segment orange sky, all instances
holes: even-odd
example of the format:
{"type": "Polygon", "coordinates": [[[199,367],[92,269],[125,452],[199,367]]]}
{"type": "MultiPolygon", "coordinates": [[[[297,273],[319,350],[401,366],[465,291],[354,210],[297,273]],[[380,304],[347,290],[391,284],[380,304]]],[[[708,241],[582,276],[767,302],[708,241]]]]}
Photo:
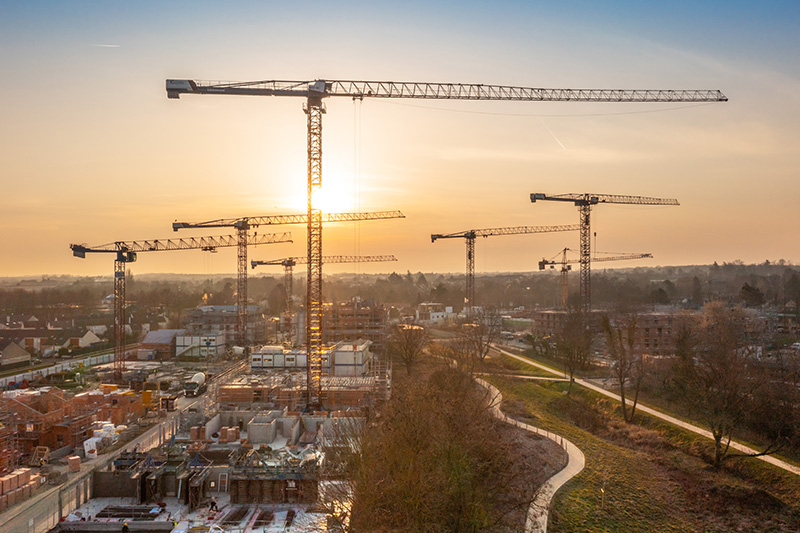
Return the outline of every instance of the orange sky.
{"type": "MultiPolygon", "coordinates": [[[[171,221],[304,212],[306,160],[305,116],[299,99],[192,96],[167,101],[164,79],[373,79],[480,83],[548,87],[722,89],[730,103],[702,105],[390,101],[329,99],[323,129],[323,182],[346,211],[403,210],[407,219],[326,228],[324,254],[396,254],[399,263],[361,265],[361,271],[464,271],[464,247],[461,241],[430,242],[430,234],[489,227],[577,223],[577,209],[566,204],[529,203],[529,193],[593,192],[679,198],[681,207],[599,206],[592,217],[599,251],[653,253],[656,258],[638,264],[667,265],[731,261],[800,260],[797,223],[800,115],[797,8],[760,10],[736,3],[720,14],[681,4],[664,20],[643,8],[633,12],[564,12],[511,1],[492,9],[467,3],[456,17],[446,4],[407,4],[405,12],[352,2],[351,17],[320,3],[319,18],[309,22],[300,10],[243,5],[177,4],[162,12],[150,7],[34,2],[26,6],[0,6],[0,85],[3,211],[0,217],[0,276],[52,274],[111,274],[111,257],[72,258],[68,244],[174,237],[171,221]]],[[[578,245],[577,234],[496,237],[478,240],[477,271],[535,271],[538,259],[578,245]]],[[[235,254],[189,251],[141,254],[133,272],[234,273],[235,254]]],[[[305,230],[290,226],[296,243],[251,249],[251,258],[264,259],[305,254],[305,230]]],[[[217,229],[193,235],[228,233],[217,229]]],[[[353,270],[343,265],[328,272],[353,270]]]]}

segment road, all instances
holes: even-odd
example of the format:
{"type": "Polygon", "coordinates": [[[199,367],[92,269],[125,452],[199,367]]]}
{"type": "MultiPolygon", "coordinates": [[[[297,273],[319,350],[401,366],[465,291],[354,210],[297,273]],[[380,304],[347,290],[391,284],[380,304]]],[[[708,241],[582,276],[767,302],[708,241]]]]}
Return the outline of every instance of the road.
{"type": "MultiPolygon", "coordinates": [[[[710,431],[678,419],[665,413],[638,403],[637,409],[699,435],[713,440],[713,436],[710,431]]],[[[563,372],[507,351],[495,346],[500,352],[521,362],[559,376],[563,376],[563,372]]],[[[800,467],[796,466],[772,456],[757,456],[756,459],[766,462],[793,474],[800,475],[800,467]]],[[[576,378],[574,383],[621,402],[620,396],[585,380],[576,378]]],[[[755,454],[759,451],[737,442],[731,441],[730,447],[746,454],[755,454]]],[[[626,404],[632,405],[632,401],[628,398],[626,404]]]]}

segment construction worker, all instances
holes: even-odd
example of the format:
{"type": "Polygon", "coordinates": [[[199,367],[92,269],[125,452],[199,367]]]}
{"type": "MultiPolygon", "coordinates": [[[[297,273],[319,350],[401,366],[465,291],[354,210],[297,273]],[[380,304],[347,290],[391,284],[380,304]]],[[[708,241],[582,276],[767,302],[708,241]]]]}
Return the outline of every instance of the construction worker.
{"type": "Polygon", "coordinates": [[[122,528],[122,533],[129,533],[129,527],[127,522],[124,522],[122,528]]]}

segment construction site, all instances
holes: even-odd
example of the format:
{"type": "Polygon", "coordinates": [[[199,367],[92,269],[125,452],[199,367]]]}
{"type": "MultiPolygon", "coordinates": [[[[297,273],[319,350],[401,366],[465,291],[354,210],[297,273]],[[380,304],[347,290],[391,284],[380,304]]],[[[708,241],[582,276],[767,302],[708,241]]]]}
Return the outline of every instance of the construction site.
{"type": "MultiPolygon", "coordinates": [[[[236,231],[231,235],[121,241],[95,246],[70,244],[73,255],[84,260],[91,253],[113,257],[113,360],[99,387],[67,395],[55,388],[5,392],[2,399],[0,438],[9,444],[0,461],[14,481],[4,482],[1,503],[12,509],[7,525],[35,531],[109,532],[124,531],[338,531],[346,525],[349,494],[339,460],[358,450],[357,435],[377,407],[391,397],[392,369],[386,354],[387,307],[374,301],[330,302],[323,293],[323,264],[395,261],[394,256],[324,256],[323,226],[344,222],[367,222],[404,218],[400,211],[325,213],[316,197],[322,186],[322,122],[327,98],[395,98],[543,102],[711,102],[727,100],[719,91],[664,91],[543,89],[487,85],[320,80],[222,83],[170,78],[166,83],[166,97],[175,100],[188,95],[237,95],[291,97],[302,99],[307,129],[307,212],[302,214],[249,216],[193,222],[172,222],[174,232],[225,227],[236,231]],[[174,352],[177,359],[201,359],[197,367],[176,367],[179,378],[149,376],[142,366],[133,380],[127,338],[130,320],[126,290],[130,264],[144,253],[189,250],[212,252],[225,247],[237,249],[235,305],[202,307],[189,317],[189,344],[174,352]],[[267,225],[305,225],[307,256],[251,262],[249,266],[284,266],[284,310],[271,345],[261,345],[269,334],[266,320],[248,298],[248,248],[293,242],[291,232],[257,233],[267,225]],[[18,468],[20,458],[48,473],[48,463],[62,461],[67,470],[62,481],[52,472],[54,490],[31,496],[44,478],[18,468]],[[292,268],[300,263],[306,266],[305,293],[297,306],[292,268]],[[224,338],[233,339],[220,366],[211,372],[202,358],[221,355],[224,338]]],[[[480,237],[577,231],[580,235],[580,307],[587,315],[590,309],[590,263],[598,259],[591,249],[590,211],[599,204],[678,205],[674,199],[583,193],[550,196],[533,192],[530,202],[554,201],[571,203],[579,209],[579,225],[500,227],[431,235],[431,240],[463,238],[466,245],[466,280],[463,316],[469,325],[482,308],[475,287],[475,240],[480,237]]],[[[173,348],[158,351],[178,336],[178,330],[166,330],[138,348],[137,359],[168,358],[173,348]]],[[[163,363],[149,363],[151,375],[165,372],[163,363]]],[[[623,254],[615,259],[641,259],[651,254],[623,254]]],[[[565,277],[568,263],[564,252],[561,263],[565,277]]]]}

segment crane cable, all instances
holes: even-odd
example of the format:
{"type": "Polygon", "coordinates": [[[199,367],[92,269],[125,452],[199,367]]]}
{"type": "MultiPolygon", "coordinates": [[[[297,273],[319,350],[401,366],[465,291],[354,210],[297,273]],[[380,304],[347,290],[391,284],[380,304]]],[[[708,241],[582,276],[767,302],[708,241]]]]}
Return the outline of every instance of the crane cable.
{"type": "MultiPolygon", "coordinates": [[[[353,192],[354,212],[360,212],[361,203],[360,200],[360,169],[361,147],[361,99],[353,99],[354,107],[353,148],[353,192]]],[[[360,244],[361,234],[360,221],[356,220],[354,223],[354,245],[353,243],[354,256],[360,257],[360,244]]],[[[355,266],[356,296],[360,297],[360,265],[356,261],[355,266]]]]}

